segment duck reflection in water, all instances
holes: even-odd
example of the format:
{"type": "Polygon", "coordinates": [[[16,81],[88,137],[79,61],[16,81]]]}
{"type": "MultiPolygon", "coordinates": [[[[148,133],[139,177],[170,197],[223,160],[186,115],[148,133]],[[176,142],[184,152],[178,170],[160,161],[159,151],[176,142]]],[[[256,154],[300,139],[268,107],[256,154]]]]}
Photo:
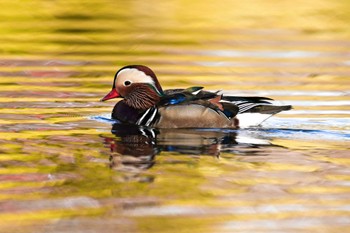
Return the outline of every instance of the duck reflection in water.
{"type": "MultiPolygon", "coordinates": [[[[221,152],[225,152],[234,153],[238,150],[243,148],[255,148],[260,145],[271,145],[270,141],[259,139],[251,139],[245,142],[243,137],[238,137],[236,130],[204,129],[157,129],[127,124],[123,124],[115,123],[112,128],[112,133],[117,137],[111,138],[105,138],[105,144],[111,149],[110,162],[111,168],[124,172],[137,173],[150,168],[154,165],[156,156],[162,152],[171,152],[175,154],[202,155],[210,155],[219,158],[221,152]]],[[[250,155],[254,154],[254,151],[249,151],[250,155]]]]}

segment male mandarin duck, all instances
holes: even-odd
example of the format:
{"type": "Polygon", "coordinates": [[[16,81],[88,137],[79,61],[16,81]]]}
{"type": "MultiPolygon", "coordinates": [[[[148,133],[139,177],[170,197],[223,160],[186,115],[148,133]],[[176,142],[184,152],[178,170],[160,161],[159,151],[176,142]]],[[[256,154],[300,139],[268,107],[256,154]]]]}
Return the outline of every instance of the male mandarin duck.
{"type": "Polygon", "coordinates": [[[291,109],[291,105],[276,106],[271,103],[272,99],[264,97],[245,97],[228,95],[217,92],[204,91],[202,87],[192,87],[185,89],[175,89],[163,90],[154,72],[148,67],[141,65],[130,65],[122,68],[115,74],[113,88],[101,101],[105,101],[114,98],[124,98],[116,104],[112,112],[112,118],[118,120],[123,123],[159,128],[235,128],[258,125],[274,114],[291,109]]]}

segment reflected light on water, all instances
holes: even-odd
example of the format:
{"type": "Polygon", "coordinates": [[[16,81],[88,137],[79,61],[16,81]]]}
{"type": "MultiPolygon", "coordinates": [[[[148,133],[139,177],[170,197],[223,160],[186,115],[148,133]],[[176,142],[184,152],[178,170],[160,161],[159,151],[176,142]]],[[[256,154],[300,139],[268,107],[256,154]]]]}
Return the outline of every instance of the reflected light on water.
{"type": "Polygon", "coordinates": [[[0,3],[1,46],[0,71],[0,232],[174,232],[248,232],[346,232],[350,227],[349,200],[350,81],[349,38],[350,2],[338,0],[285,1],[221,1],[213,3],[209,1],[192,2],[177,0],[163,2],[157,1],[25,1],[13,0],[0,3]],[[164,88],[183,88],[191,86],[204,86],[208,90],[221,90],[225,93],[252,96],[268,96],[283,104],[292,104],[295,109],[269,119],[260,127],[234,130],[224,129],[196,129],[164,130],[121,126],[109,118],[114,104],[98,102],[110,88],[116,70],[127,64],[143,64],[153,68],[164,88]]]}

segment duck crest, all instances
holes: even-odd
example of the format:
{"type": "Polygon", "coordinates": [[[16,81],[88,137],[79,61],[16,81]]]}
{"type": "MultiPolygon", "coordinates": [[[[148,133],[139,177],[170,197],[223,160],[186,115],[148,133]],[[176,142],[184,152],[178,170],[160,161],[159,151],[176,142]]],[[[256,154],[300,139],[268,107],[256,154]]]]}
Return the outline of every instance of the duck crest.
{"type": "Polygon", "coordinates": [[[162,88],[155,74],[151,69],[146,66],[142,65],[127,65],[129,66],[125,66],[118,70],[114,77],[113,88],[117,87],[116,86],[116,83],[118,76],[122,71],[127,70],[133,70],[137,71],[142,72],[145,76],[150,77],[158,92],[162,94],[163,92],[162,88]]]}

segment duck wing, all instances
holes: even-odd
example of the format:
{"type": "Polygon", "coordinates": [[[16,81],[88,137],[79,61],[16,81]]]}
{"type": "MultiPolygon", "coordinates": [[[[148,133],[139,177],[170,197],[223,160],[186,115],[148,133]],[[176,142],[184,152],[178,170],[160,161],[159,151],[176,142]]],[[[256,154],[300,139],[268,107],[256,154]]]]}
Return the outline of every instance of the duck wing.
{"type": "Polygon", "coordinates": [[[225,114],[227,118],[231,119],[238,114],[239,108],[234,103],[226,102],[222,102],[222,95],[218,95],[216,92],[204,91],[202,87],[193,86],[195,87],[190,87],[186,89],[172,89],[164,91],[165,95],[161,99],[158,105],[159,106],[175,105],[180,104],[185,105],[194,105],[192,104],[200,105],[212,109],[216,111],[220,111],[225,114]]]}

